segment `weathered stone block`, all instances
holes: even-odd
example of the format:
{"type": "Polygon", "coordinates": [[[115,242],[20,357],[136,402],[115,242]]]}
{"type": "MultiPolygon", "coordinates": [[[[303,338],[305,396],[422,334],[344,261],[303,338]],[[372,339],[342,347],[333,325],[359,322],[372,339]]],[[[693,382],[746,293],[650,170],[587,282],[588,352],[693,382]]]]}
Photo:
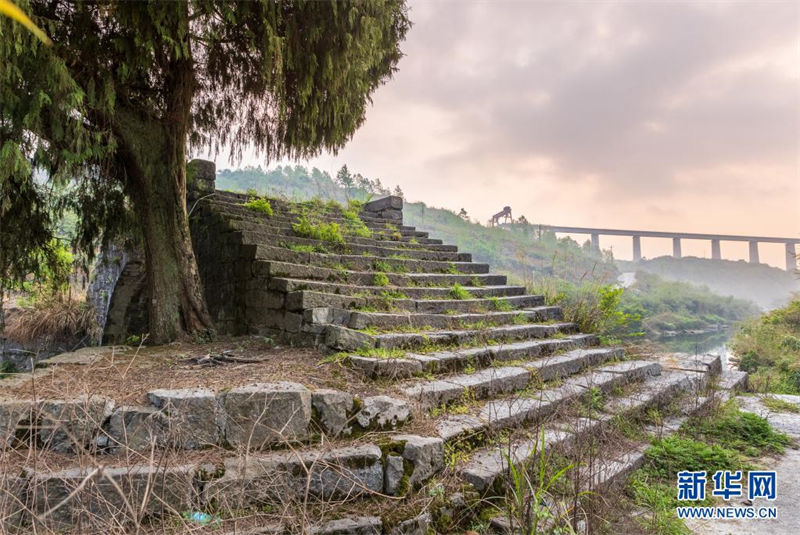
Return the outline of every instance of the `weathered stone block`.
{"type": "Polygon", "coordinates": [[[431,521],[431,517],[429,513],[424,513],[416,517],[405,521],[387,530],[387,535],[427,535],[431,521]]]}
{"type": "Polygon", "coordinates": [[[404,459],[410,462],[413,468],[408,481],[410,488],[416,488],[444,468],[444,441],[438,437],[425,437],[413,435],[399,435],[391,438],[396,441],[405,443],[402,454],[404,459]]]}
{"type": "Polygon", "coordinates": [[[331,325],[326,332],[326,344],[330,347],[347,351],[365,348],[371,348],[375,346],[375,341],[370,335],[357,331],[334,325],[331,325]]]}
{"type": "Polygon", "coordinates": [[[380,449],[373,444],[322,451],[283,451],[225,460],[225,473],[222,477],[209,481],[204,489],[205,501],[212,501],[220,507],[233,509],[264,503],[277,501],[290,506],[293,500],[304,500],[306,495],[325,500],[347,497],[352,499],[365,492],[383,492],[383,468],[380,449]]]}
{"type": "Polygon", "coordinates": [[[405,474],[403,457],[394,455],[388,455],[385,460],[384,475],[384,492],[389,495],[394,496],[401,494],[404,490],[402,487],[405,474]]]}
{"type": "Polygon", "coordinates": [[[312,535],[380,535],[382,532],[382,522],[380,518],[376,517],[354,517],[335,520],[318,525],[312,526],[309,532],[312,535]]]}
{"type": "Polygon", "coordinates": [[[106,445],[113,450],[149,450],[153,445],[157,447],[164,446],[169,440],[169,423],[163,412],[152,407],[134,406],[120,406],[115,409],[110,418],[107,427],[108,440],[106,445]]]}
{"type": "Polygon", "coordinates": [[[113,400],[103,396],[92,396],[84,395],[71,400],[47,400],[40,403],[39,410],[39,421],[36,429],[39,442],[42,446],[60,452],[76,452],[92,445],[113,408],[114,404],[113,400]]]}
{"type": "Polygon", "coordinates": [[[297,383],[284,382],[249,385],[233,389],[221,395],[223,409],[226,415],[225,435],[228,442],[235,447],[248,447],[248,449],[258,449],[271,445],[291,441],[302,440],[308,436],[308,427],[311,417],[311,392],[305,387],[297,383]]]}
{"type": "Polygon", "coordinates": [[[295,313],[291,312],[286,312],[284,319],[284,329],[291,333],[296,333],[300,332],[303,320],[302,314],[295,313]]]}
{"type": "Polygon", "coordinates": [[[365,429],[379,429],[394,428],[406,422],[410,417],[410,409],[408,403],[403,400],[383,395],[365,398],[362,402],[362,408],[356,416],[356,420],[361,427],[365,429]]]}
{"type": "Polygon", "coordinates": [[[403,358],[391,359],[350,355],[348,361],[353,367],[359,369],[368,377],[373,379],[378,378],[387,378],[391,379],[408,378],[423,372],[423,365],[420,360],[402,359],[403,358]]]}
{"type": "Polygon", "coordinates": [[[0,451],[11,446],[17,430],[18,425],[24,420],[31,420],[34,413],[35,415],[35,403],[32,401],[25,401],[5,399],[0,400],[0,451]]]}
{"type": "Polygon", "coordinates": [[[329,389],[321,389],[312,393],[312,405],[315,421],[322,431],[322,432],[331,437],[337,436],[344,431],[348,420],[348,414],[352,411],[354,403],[353,396],[348,393],[341,391],[329,389]]]}
{"type": "Polygon", "coordinates": [[[29,470],[34,513],[41,514],[66,500],[66,504],[44,518],[43,523],[46,528],[57,530],[71,528],[83,533],[98,533],[109,526],[111,520],[125,526],[139,520],[140,510],[148,517],[188,510],[192,505],[194,496],[193,480],[198,467],[194,465],[166,467],[143,465],[123,468],[75,468],[52,473],[29,470]],[[113,481],[122,491],[121,495],[109,480],[113,481]],[[126,499],[133,509],[127,508],[126,499]]]}
{"type": "Polygon", "coordinates": [[[389,209],[402,210],[403,206],[403,201],[402,197],[392,195],[365,203],[362,207],[362,210],[366,212],[378,212],[389,209]]]}
{"type": "Polygon", "coordinates": [[[223,414],[219,407],[218,401],[213,391],[203,388],[192,389],[159,389],[148,392],[147,397],[154,406],[164,411],[167,417],[170,440],[180,447],[186,449],[197,449],[219,444],[221,436],[221,429],[223,425],[223,414]]]}

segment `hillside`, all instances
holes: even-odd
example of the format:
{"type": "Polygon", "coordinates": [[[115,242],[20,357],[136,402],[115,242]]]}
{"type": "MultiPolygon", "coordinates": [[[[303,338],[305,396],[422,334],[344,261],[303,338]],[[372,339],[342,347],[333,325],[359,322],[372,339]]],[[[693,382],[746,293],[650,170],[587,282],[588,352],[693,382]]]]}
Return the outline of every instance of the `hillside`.
{"type": "MultiPolygon", "coordinates": [[[[531,282],[535,276],[554,276],[574,281],[589,279],[604,282],[614,281],[619,273],[609,254],[595,251],[568,238],[557,239],[553,233],[539,234],[536,227],[527,224],[492,228],[464,220],[451,210],[429,207],[423,202],[406,203],[404,209],[405,224],[419,227],[464,250],[471,251],[476,261],[491,263],[499,273],[506,273],[519,282],[531,282]]],[[[267,172],[258,166],[235,170],[222,170],[217,173],[217,188],[237,192],[256,191],[262,195],[281,197],[297,201],[315,198],[332,199],[342,202],[351,199],[363,200],[390,194],[391,190],[378,179],[369,179],[358,174],[350,174],[345,167],[334,178],[316,168],[309,170],[301,166],[280,166],[267,172]]],[[[402,193],[395,187],[394,193],[402,193]]]]}
{"type": "Polygon", "coordinates": [[[800,291],[800,282],[797,275],[765,264],[752,264],[742,261],[715,260],[693,257],[676,258],[664,256],[636,263],[618,260],[617,264],[622,271],[643,271],[656,274],[666,279],[686,282],[707,287],[715,293],[753,301],[763,308],[769,310],[782,306],[790,300],[792,293],[800,291]]]}

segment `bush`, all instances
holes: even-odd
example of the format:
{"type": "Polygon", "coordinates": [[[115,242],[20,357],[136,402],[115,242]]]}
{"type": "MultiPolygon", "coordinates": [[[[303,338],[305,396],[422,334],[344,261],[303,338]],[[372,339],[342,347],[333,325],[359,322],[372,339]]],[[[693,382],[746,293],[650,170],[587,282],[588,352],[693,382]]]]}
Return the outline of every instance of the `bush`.
{"type": "Polygon", "coordinates": [[[377,272],[379,273],[375,273],[373,280],[373,285],[378,286],[385,286],[389,285],[389,279],[387,275],[381,272],[377,272]]]}
{"type": "Polygon", "coordinates": [[[732,339],[731,350],[738,358],[738,365],[741,370],[751,373],[750,385],[755,391],[789,394],[800,394],[800,299],[795,299],[785,307],[773,311],[758,318],[743,323],[732,339]]]}
{"type": "Polygon", "coordinates": [[[299,236],[323,241],[335,245],[343,246],[345,242],[340,226],[336,223],[330,223],[318,222],[312,223],[307,216],[304,214],[299,217],[298,222],[292,225],[293,231],[299,236]]]}
{"type": "Polygon", "coordinates": [[[269,201],[269,200],[262,198],[251,198],[248,202],[244,203],[244,207],[252,211],[264,214],[270,217],[273,215],[273,210],[269,201]]]}

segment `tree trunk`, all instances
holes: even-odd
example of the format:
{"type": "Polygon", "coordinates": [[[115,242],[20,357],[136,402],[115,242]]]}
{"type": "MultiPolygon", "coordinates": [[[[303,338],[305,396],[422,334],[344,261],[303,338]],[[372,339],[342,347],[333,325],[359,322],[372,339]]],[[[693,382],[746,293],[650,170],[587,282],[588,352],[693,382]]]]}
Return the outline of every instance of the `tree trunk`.
{"type": "Polygon", "coordinates": [[[159,118],[147,117],[119,106],[115,113],[115,130],[120,143],[120,155],[126,174],[126,186],[133,203],[143,237],[147,272],[147,288],[149,292],[149,335],[152,342],[165,343],[190,333],[208,333],[214,329],[207,308],[191,240],[186,209],[186,147],[193,79],[191,60],[179,60],[171,66],[165,85],[171,88],[165,115],[159,118]]]}
{"type": "Polygon", "coordinates": [[[212,327],[205,300],[190,236],[185,199],[185,162],[182,149],[177,159],[171,159],[164,168],[165,175],[146,177],[137,205],[137,212],[144,240],[144,248],[147,271],[147,287],[149,294],[149,327],[151,340],[157,344],[174,340],[185,333],[209,331],[212,327]]]}

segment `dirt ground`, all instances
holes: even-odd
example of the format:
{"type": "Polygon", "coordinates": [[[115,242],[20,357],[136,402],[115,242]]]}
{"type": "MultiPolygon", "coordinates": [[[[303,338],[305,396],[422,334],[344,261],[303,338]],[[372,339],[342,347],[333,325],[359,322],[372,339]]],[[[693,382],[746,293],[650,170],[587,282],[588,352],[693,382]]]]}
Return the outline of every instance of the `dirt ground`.
{"type": "Polygon", "coordinates": [[[223,340],[207,344],[175,343],[164,346],[132,348],[89,348],[73,353],[56,356],[34,374],[21,374],[0,380],[0,397],[23,399],[63,399],[85,394],[106,395],[120,404],[147,403],[146,392],[158,388],[180,388],[203,387],[218,391],[259,382],[291,381],[300,383],[310,388],[337,388],[359,396],[376,394],[383,388],[374,382],[365,382],[359,374],[338,363],[322,363],[326,354],[309,348],[273,347],[257,336],[223,340]],[[208,355],[224,355],[226,361],[216,365],[197,363],[194,360],[208,355]]]}

